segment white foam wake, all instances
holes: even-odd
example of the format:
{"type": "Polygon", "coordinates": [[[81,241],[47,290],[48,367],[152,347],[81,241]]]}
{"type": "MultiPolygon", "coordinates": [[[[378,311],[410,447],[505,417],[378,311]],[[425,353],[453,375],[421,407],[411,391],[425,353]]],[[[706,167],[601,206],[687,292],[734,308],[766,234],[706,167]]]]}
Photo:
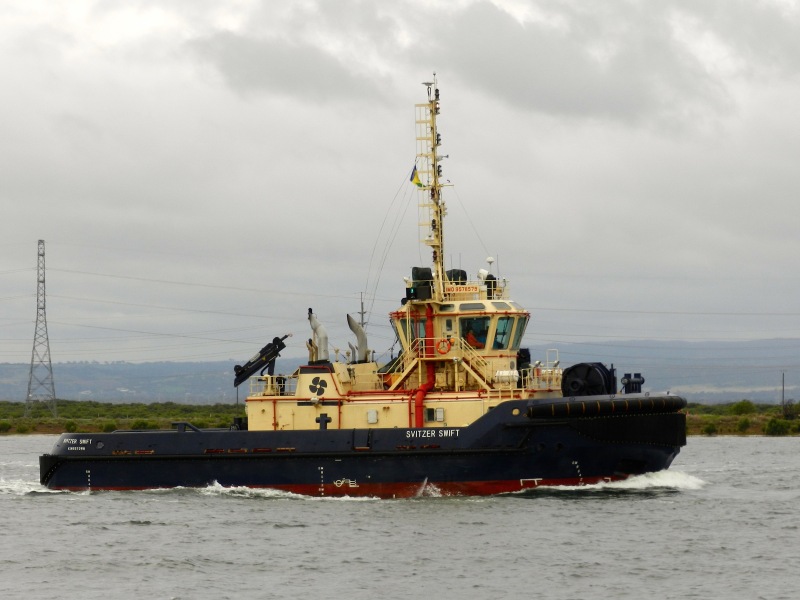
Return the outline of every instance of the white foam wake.
{"type": "Polygon", "coordinates": [[[299,494],[291,492],[268,488],[255,488],[243,486],[238,486],[226,487],[215,482],[204,488],[197,488],[198,493],[207,496],[222,496],[246,498],[287,499],[298,499],[320,501],[320,500],[329,501],[374,501],[375,497],[361,497],[345,496],[341,497],[311,496],[299,494]]]}
{"type": "Polygon", "coordinates": [[[633,476],[621,481],[603,482],[588,485],[551,487],[547,489],[558,490],[603,491],[689,490],[699,490],[707,484],[704,480],[680,471],[672,470],[664,470],[662,471],[633,476]]]}
{"type": "Polygon", "coordinates": [[[601,484],[613,489],[630,489],[634,490],[661,489],[688,490],[698,490],[705,486],[707,482],[699,478],[677,470],[665,470],[657,472],[644,474],[631,477],[625,480],[605,484],[601,484]]]}
{"type": "Polygon", "coordinates": [[[57,494],[65,492],[57,490],[51,490],[41,485],[38,481],[32,480],[10,479],[0,478],[0,495],[22,496],[34,493],[52,493],[57,494]]]}

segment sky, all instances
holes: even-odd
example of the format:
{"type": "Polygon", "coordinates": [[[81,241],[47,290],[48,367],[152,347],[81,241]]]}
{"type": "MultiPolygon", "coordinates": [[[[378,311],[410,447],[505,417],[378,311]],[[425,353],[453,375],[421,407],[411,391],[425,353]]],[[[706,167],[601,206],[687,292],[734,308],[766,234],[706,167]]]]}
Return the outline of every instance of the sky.
{"type": "Polygon", "coordinates": [[[414,104],[426,101],[424,82],[436,75],[440,89],[446,205],[446,264],[475,274],[493,256],[493,272],[509,281],[511,297],[533,313],[524,343],[557,347],[590,342],[600,351],[625,349],[627,341],[720,342],[800,337],[800,235],[800,6],[796,0],[611,2],[486,0],[298,1],[10,1],[0,3],[0,68],[3,74],[0,143],[0,362],[30,362],[36,316],[37,241],[45,239],[48,336],[52,361],[245,361],[273,337],[292,333],[285,356],[304,356],[310,306],[328,330],[332,355],[355,341],[344,316],[364,310],[370,347],[384,360],[394,347],[386,313],[398,307],[412,266],[430,266],[430,251],[419,243],[417,198],[407,179],[416,158],[414,104]]]}

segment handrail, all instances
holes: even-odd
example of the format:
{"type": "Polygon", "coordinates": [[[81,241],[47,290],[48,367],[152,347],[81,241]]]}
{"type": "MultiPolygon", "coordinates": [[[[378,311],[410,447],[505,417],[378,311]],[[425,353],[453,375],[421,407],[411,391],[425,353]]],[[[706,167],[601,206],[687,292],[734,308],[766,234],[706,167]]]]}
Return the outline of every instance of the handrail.
{"type": "Polygon", "coordinates": [[[527,389],[548,390],[561,389],[562,369],[555,367],[537,367],[531,366],[521,371],[522,383],[522,387],[527,389]]]}
{"type": "Polygon", "coordinates": [[[465,340],[460,338],[452,338],[451,342],[455,350],[457,348],[461,355],[457,358],[461,358],[489,384],[492,380],[492,376],[488,362],[465,340]]]}
{"type": "Polygon", "coordinates": [[[263,375],[249,378],[250,392],[249,396],[291,396],[295,394],[297,377],[280,375],[263,375]]]}
{"type": "Polygon", "coordinates": [[[459,337],[452,337],[448,338],[418,338],[414,339],[408,349],[402,356],[402,380],[414,366],[422,361],[461,360],[468,365],[471,371],[480,378],[487,387],[491,387],[493,377],[491,371],[489,363],[465,340],[459,337]],[[448,345],[447,351],[443,353],[436,350],[437,345],[445,339],[448,345]],[[426,355],[426,348],[434,348],[432,353],[426,355]]]}

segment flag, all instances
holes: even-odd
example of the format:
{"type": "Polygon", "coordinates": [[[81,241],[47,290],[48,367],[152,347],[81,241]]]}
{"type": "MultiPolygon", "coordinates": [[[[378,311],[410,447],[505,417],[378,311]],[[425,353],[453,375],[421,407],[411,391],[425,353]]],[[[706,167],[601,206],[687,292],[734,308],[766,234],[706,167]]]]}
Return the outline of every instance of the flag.
{"type": "Polygon", "coordinates": [[[416,166],[415,164],[410,178],[410,181],[418,187],[422,188],[425,186],[424,185],[419,178],[419,177],[416,166]]]}

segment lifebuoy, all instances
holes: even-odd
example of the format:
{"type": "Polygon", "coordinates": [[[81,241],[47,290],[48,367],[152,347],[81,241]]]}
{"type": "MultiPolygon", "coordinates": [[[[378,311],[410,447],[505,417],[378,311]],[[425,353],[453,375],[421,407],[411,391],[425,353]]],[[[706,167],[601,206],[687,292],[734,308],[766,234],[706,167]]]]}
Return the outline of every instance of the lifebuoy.
{"type": "Polygon", "coordinates": [[[443,338],[438,341],[436,347],[438,353],[443,355],[448,353],[452,347],[451,343],[449,339],[443,338]]]}

